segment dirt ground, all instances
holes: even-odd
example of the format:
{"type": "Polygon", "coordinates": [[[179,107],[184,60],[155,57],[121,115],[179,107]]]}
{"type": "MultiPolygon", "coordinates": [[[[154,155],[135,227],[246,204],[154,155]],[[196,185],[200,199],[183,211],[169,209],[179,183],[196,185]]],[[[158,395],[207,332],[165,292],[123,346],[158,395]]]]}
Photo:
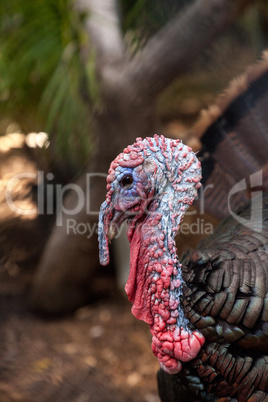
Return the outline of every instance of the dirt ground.
{"type": "Polygon", "coordinates": [[[148,326],[134,318],[130,311],[130,303],[116,292],[108,298],[79,309],[73,316],[57,319],[44,319],[31,312],[27,305],[27,280],[22,273],[12,277],[7,271],[1,266],[0,285],[0,402],[18,401],[29,402],[65,402],[158,402],[156,379],[158,364],[150,349],[151,338],[148,326]]]}

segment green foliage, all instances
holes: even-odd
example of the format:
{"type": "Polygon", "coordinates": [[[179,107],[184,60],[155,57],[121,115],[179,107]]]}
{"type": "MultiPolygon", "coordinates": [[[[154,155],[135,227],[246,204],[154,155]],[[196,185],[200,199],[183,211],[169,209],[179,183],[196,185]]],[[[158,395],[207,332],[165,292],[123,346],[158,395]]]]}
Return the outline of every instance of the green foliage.
{"type": "Polygon", "coordinates": [[[121,0],[123,19],[123,30],[128,33],[131,32],[142,45],[145,38],[148,38],[163,26],[180,11],[187,5],[188,5],[194,0],[125,0],[121,0]]]}
{"type": "MultiPolygon", "coordinates": [[[[68,160],[72,164],[80,163],[87,158],[90,150],[89,124],[90,120],[89,112],[83,100],[82,83],[84,93],[88,91],[86,72],[80,57],[82,47],[87,45],[87,36],[84,31],[82,17],[74,7],[71,0],[36,0],[32,2],[21,0],[11,0],[7,2],[0,2],[0,106],[2,111],[10,114],[19,121],[23,121],[25,113],[35,114],[40,128],[47,130],[54,140],[58,159],[68,160]]],[[[27,129],[33,130],[35,128],[27,127],[27,129]]],[[[95,79],[93,73],[91,79],[95,79]]]]}
{"type": "Polygon", "coordinates": [[[128,45],[128,51],[133,54],[139,50],[144,45],[147,40],[174,17],[194,0],[121,0],[122,14],[122,26],[125,33],[125,38],[128,45]]]}

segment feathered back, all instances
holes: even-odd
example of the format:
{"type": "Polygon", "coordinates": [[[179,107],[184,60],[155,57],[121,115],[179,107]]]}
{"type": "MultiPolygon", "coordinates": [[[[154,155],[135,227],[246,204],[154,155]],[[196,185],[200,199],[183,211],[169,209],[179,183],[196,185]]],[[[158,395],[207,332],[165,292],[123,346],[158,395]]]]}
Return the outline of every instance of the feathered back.
{"type": "Polygon", "coordinates": [[[205,211],[217,217],[222,218],[230,214],[228,206],[228,194],[232,210],[236,210],[241,205],[250,198],[252,190],[260,189],[268,190],[268,161],[267,157],[268,139],[268,50],[259,63],[249,68],[245,74],[234,80],[224,94],[207,110],[202,112],[200,119],[193,128],[193,132],[201,140],[202,148],[199,154],[199,158],[202,164],[203,184],[205,191],[205,211]],[[233,194],[229,193],[233,187],[233,194]],[[259,172],[258,176],[253,174],[259,172]],[[240,181],[238,187],[234,188],[240,181]]]}
{"type": "Polygon", "coordinates": [[[243,76],[233,82],[227,91],[208,111],[204,112],[194,129],[202,144],[202,149],[199,154],[202,165],[203,183],[205,190],[205,201],[201,200],[207,212],[219,217],[232,214],[222,222],[211,236],[200,244],[198,248],[182,258],[183,295],[181,299],[185,316],[189,318],[190,322],[205,338],[205,342],[195,360],[187,362],[180,373],[170,377],[160,369],[158,376],[158,384],[160,397],[163,402],[176,402],[180,400],[263,402],[268,400],[268,229],[268,193],[262,193],[267,190],[268,176],[267,164],[268,146],[268,53],[261,62],[247,70],[243,76]]]}

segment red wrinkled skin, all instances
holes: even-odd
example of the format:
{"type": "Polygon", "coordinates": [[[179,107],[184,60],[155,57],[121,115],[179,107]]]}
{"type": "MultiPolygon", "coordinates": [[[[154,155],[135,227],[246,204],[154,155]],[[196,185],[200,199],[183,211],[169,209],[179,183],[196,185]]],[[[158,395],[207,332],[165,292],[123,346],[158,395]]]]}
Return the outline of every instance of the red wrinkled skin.
{"type": "Polygon", "coordinates": [[[133,303],[132,312],[135,317],[149,324],[152,335],[152,351],[158,359],[161,367],[170,374],[175,373],[180,371],[182,366],[181,362],[186,362],[196,357],[201,347],[204,343],[205,339],[198,331],[190,332],[181,327],[177,326],[178,309],[179,301],[171,298],[170,289],[178,288],[182,285],[178,279],[172,279],[177,273],[176,257],[171,258],[170,255],[176,255],[174,242],[170,237],[168,242],[169,246],[169,250],[165,250],[161,222],[161,216],[159,213],[158,216],[150,217],[144,222],[137,226],[131,239],[130,248],[131,257],[129,277],[125,289],[130,301],[133,303]]]}

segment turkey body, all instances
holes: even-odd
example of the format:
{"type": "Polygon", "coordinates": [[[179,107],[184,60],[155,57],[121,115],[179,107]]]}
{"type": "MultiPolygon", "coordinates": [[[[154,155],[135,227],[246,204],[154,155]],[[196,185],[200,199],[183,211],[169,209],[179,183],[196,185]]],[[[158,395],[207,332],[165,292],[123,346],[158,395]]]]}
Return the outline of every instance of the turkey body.
{"type": "Polygon", "coordinates": [[[267,192],[268,111],[268,60],[266,55],[259,64],[250,67],[243,76],[233,82],[212,107],[203,113],[193,130],[200,139],[203,174],[203,184],[208,186],[207,197],[205,204],[208,212],[220,218],[227,217],[216,229],[213,235],[207,238],[196,251],[189,253],[182,258],[182,275],[184,279],[182,303],[186,315],[194,327],[200,331],[206,340],[198,356],[185,364],[183,370],[178,374],[171,376],[161,371],[158,374],[159,393],[163,402],[175,402],[181,400],[182,395],[189,400],[199,400],[212,401],[219,399],[225,401],[268,401],[268,244],[268,197],[267,192]],[[234,191],[231,199],[227,197],[238,184],[239,191],[234,191]],[[255,192],[248,192],[248,187],[255,187],[255,192]],[[228,215],[237,208],[238,212],[232,216],[228,215]]]}
{"type": "Polygon", "coordinates": [[[188,253],[178,261],[175,237],[186,210],[195,198],[201,177],[200,164],[192,150],[179,141],[157,136],[144,139],[138,138],[136,143],[128,147],[112,162],[107,179],[107,197],[100,210],[99,227],[100,261],[103,266],[109,263],[109,243],[125,219],[128,223],[128,236],[130,244],[130,272],[126,287],[129,300],[133,303],[132,312],[136,317],[148,323],[152,334],[152,349],[160,364],[158,375],[159,394],[163,402],[196,401],[268,401],[268,201],[268,162],[268,60],[264,60],[261,64],[247,73],[215,107],[210,110],[196,130],[202,144],[200,158],[203,168],[203,184],[208,185],[206,209],[216,216],[223,217],[231,213],[216,229],[213,235],[206,239],[197,250],[188,253]],[[248,187],[255,188],[255,194],[248,191],[248,187]]]}
{"type": "MultiPolygon", "coordinates": [[[[185,364],[182,372],[177,375],[170,376],[163,372],[158,375],[160,396],[164,402],[179,401],[186,388],[189,392],[186,397],[190,400],[213,400],[217,397],[225,400],[252,401],[261,401],[268,400],[268,218],[268,196],[266,193],[263,197],[263,214],[261,222],[252,222],[251,228],[240,224],[231,216],[220,224],[213,235],[206,239],[198,250],[185,256],[182,260],[182,274],[184,279],[182,303],[186,314],[193,326],[199,330],[205,337],[206,341],[196,359],[185,364]]],[[[241,209],[237,215],[249,221],[251,217],[251,205],[241,209]]]]}
{"type": "Polygon", "coordinates": [[[268,58],[264,54],[264,59],[258,64],[249,68],[245,74],[231,84],[224,95],[209,109],[203,113],[193,130],[200,139],[203,174],[203,184],[209,186],[205,203],[208,212],[220,218],[227,216],[216,229],[214,234],[201,243],[197,250],[182,257],[183,295],[181,300],[185,314],[193,326],[199,330],[206,340],[197,357],[184,365],[183,369],[179,374],[169,375],[160,370],[158,374],[159,393],[163,402],[175,402],[183,399],[211,401],[217,400],[228,401],[268,401],[268,210],[267,177],[268,127],[268,58]],[[238,207],[238,211],[230,216],[230,211],[235,211],[238,207]]]}

